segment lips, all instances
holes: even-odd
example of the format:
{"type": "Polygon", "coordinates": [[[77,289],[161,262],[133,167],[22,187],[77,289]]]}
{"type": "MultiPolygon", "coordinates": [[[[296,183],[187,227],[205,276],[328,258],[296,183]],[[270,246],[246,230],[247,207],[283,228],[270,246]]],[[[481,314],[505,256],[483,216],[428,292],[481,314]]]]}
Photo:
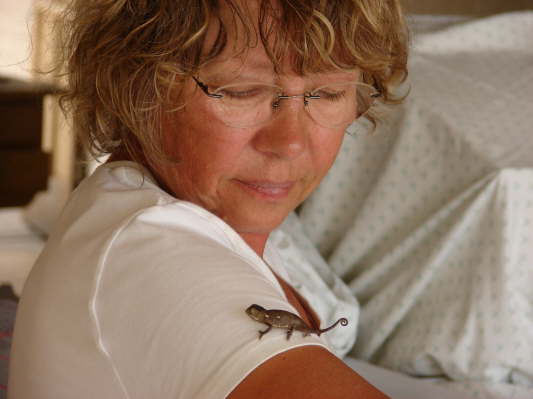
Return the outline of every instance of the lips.
{"type": "Polygon", "coordinates": [[[274,199],[281,199],[287,196],[294,185],[294,182],[281,182],[259,181],[249,181],[237,180],[245,189],[263,197],[274,199]]]}

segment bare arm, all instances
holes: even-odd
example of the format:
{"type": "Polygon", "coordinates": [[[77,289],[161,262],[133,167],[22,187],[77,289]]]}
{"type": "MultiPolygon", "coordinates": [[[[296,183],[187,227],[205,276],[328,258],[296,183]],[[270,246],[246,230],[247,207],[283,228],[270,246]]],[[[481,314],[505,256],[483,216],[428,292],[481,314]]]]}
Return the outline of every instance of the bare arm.
{"type": "Polygon", "coordinates": [[[283,399],[288,398],[327,399],[384,399],[388,397],[372,386],[339,359],[322,347],[316,346],[303,346],[286,351],[270,359],[251,372],[232,392],[228,397],[229,399],[270,398],[283,399]]]}

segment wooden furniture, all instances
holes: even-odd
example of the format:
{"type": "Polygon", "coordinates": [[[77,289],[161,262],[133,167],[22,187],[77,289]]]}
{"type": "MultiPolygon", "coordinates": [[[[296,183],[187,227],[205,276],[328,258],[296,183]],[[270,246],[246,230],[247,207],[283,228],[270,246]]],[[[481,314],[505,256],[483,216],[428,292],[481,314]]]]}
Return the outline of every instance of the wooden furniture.
{"type": "Polygon", "coordinates": [[[4,78],[0,78],[0,206],[17,206],[27,204],[37,191],[46,189],[48,176],[50,171],[50,155],[42,152],[42,142],[43,99],[45,95],[54,92],[52,85],[33,83],[4,78]]]}
{"type": "MultiPolygon", "coordinates": [[[[85,156],[77,144],[74,136],[71,122],[65,115],[59,105],[59,95],[48,95],[44,97],[43,112],[43,123],[42,130],[43,150],[51,154],[50,169],[50,178],[63,188],[66,193],[70,192],[84,175],[85,156]]],[[[32,49],[31,60],[34,80],[52,84],[56,87],[65,87],[66,83],[65,77],[60,75],[64,72],[57,63],[61,58],[61,47],[60,33],[62,28],[64,7],[69,2],[65,0],[33,0],[32,49]],[[45,71],[54,71],[46,75],[45,71]]]]}

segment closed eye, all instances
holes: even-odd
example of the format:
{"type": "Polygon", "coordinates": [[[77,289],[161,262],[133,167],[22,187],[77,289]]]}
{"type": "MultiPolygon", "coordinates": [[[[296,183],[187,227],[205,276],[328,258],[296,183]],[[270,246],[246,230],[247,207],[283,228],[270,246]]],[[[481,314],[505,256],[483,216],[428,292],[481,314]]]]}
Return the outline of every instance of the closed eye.
{"type": "Polygon", "coordinates": [[[315,95],[320,96],[320,98],[325,100],[332,101],[338,101],[344,98],[346,94],[346,90],[338,91],[332,91],[322,89],[311,94],[315,95]]]}
{"type": "Polygon", "coordinates": [[[272,89],[268,88],[256,86],[251,86],[249,87],[234,87],[222,88],[217,91],[218,94],[221,94],[225,97],[236,100],[243,99],[260,98],[258,97],[272,96],[272,89]]]}

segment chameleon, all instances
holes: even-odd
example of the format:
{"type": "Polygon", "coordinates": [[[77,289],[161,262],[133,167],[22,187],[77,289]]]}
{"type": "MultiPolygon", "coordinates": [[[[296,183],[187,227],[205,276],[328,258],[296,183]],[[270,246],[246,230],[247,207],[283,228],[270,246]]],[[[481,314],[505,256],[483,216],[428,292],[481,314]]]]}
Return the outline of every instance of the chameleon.
{"type": "Polygon", "coordinates": [[[344,326],[348,325],[348,320],[345,318],[341,318],[330,326],[324,329],[317,329],[311,328],[298,316],[288,311],[275,309],[267,310],[257,304],[253,304],[246,309],[247,315],[253,319],[268,326],[266,330],[259,331],[259,339],[261,339],[263,335],[269,332],[273,327],[287,329],[287,340],[289,340],[294,330],[303,332],[303,336],[307,336],[313,333],[319,335],[332,329],[340,323],[344,326]]]}

